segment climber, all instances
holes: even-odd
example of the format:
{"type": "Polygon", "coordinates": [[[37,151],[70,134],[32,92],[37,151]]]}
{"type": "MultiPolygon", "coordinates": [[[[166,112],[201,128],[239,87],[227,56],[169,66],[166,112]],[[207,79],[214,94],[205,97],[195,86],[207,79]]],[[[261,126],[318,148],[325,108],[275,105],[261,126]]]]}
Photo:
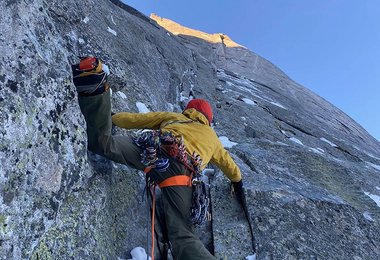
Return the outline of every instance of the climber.
{"type": "Polygon", "coordinates": [[[166,112],[151,112],[142,114],[124,112],[111,115],[110,92],[108,82],[109,68],[95,57],[85,57],[80,60],[79,64],[72,65],[74,84],[78,93],[79,104],[87,125],[88,149],[118,163],[125,164],[145,172],[150,181],[156,183],[160,187],[164,212],[164,216],[169,243],[174,259],[215,259],[193,232],[189,220],[192,198],[191,177],[197,165],[186,162],[195,158],[201,171],[209,161],[218,166],[231,181],[239,201],[244,198],[243,184],[240,170],[228,153],[223,147],[216,134],[210,126],[213,116],[211,105],[203,99],[192,99],[182,113],[166,112]],[[164,150],[164,158],[156,158],[158,151],[148,149],[137,140],[146,140],[146,137],[138,139],[127,136],[112,136],[111,131],[112,123],[119,127],[129,129],[154,129],[153,133],[161,133],[157,140],[175,140],[179,145],[170,151],[164,150]],[[181,150],[185,149],[186,155],[181,154],[181,150]],[[171,156],[174,150],[175,156],[171,156]]]}

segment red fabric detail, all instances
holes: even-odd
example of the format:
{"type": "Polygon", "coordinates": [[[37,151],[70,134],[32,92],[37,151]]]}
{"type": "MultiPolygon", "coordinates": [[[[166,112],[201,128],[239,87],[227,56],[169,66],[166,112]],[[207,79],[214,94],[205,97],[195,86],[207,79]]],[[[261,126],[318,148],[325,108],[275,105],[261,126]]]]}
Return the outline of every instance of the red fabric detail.
{"type": "Polygon", "coordinates": [[[210,124],[210,126],[213,118],[213,115],[212,108],[209,102],[203,99],[192,99],[187,105],[185,109],[185,110],[188,109],[193,108],[202,113],[208,120],[210,124]]]}
{"type": "Polygon", "coordinates": [[[86,57],[81,60],[79,64],[79,69],[85,71],[89,71],[95,69],[95,68],[97,64],[97,59],[94,57],[86,57]]]}

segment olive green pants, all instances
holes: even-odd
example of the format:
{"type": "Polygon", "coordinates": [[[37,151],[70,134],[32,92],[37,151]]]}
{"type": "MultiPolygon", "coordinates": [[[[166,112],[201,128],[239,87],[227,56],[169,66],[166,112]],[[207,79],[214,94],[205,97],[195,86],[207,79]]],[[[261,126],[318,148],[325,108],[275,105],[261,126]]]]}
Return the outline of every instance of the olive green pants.
{"type": "MultiPolygon", "coordinates": [[[[111,131],[112,126],[111,113],[110,94],[108,90],[107,92],[96,96],[85,97],[79,96],[79,104],[86,121],[88,141],[88,149],[93,152],[103,156],[118,163],[125,164],[140,170],[144,169],[140,156],[141,152],[140,148],[136,146],[131,138],[126,136],[112,136],[111,131]]],[[[163,216],[157,221],[163,225],[162,229],[167,231],[167,237],[170,243],[172,252],[175,260],[200,260],[215,259],[193,232],[189,220],[192,196],[192,188],[184,186],[174,186],[161,189],[162,206],[163,216]]],[[[170,160],[170,165],[165,173],[158,173],[152,170],[148,175],[155,181],[160,182],[168,177],[176,175],[183,174],[186,170],[184,166],[174,160],[170,160]]]]}

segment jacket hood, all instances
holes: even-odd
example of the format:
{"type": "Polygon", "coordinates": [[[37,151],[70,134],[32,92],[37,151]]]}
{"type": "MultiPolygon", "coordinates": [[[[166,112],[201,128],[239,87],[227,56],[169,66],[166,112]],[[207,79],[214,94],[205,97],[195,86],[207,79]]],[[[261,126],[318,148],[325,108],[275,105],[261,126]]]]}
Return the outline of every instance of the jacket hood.
{"type": "Polygon", "coordinates": [[[200,112],[193,108],[188,109],[184,110],[182,114],[191,119],[199,122],[205,125],[211,126],[210,125],[210,123],[206,117],[200,112]]]}

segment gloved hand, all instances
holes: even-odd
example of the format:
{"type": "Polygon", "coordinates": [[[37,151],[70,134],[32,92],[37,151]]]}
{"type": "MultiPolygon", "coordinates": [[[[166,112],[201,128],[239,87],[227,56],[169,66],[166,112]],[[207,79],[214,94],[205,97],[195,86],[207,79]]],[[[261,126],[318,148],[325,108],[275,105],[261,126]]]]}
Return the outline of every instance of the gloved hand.
{"type": "Polygon", "coordinates": [[[78,93],[82,96],[91,96],[95,95],[100,94],[108,90],[108,86],[107,79],[110,73],[109,68],[98,59],[90,56],[91,57],[83,57],[78,64],[72,65],[73,78],[73,82],[76,87],[78,93]]]}
{"type": "Polygon", "coordinates": [[[241,180],[238,182],[232,182],[233,192],[235,195],[239,202],[239,203],[243,204],[245,201],[245,195],[243,185],[243,181],[241,180]]]}

